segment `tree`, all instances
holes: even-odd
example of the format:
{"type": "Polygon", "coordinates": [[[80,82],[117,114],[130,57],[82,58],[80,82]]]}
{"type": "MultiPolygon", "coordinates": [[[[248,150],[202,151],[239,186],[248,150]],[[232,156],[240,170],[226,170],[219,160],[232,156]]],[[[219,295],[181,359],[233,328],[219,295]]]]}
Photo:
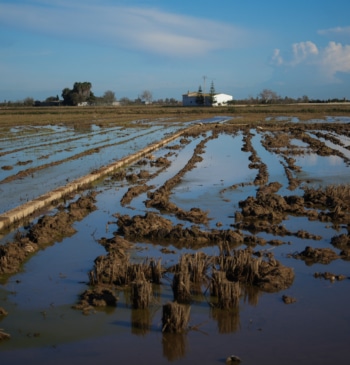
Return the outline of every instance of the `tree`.
{"type": "Polygon", "coordinates": [[[303,95],[300,100],[300,102],[304,103],[308,103],[309,101],[309,99],[307,95],[303,95]]]}
{"type": "Polygon", "coordinates": [[[279,98],[277,94],[273,91],[268,89],[264,89],[259,95],[260,98],[262,103],[266,104],[276,102],[279,98]]]}
{"type": "Polygon", "coordinates": [[[119,100],[120,104],[123,105],[128,105],[132,104],[132,101],[127,97],[121,97],[119,100]]]}
{"type": "Polygon", "coordinates": [[[55,96],[50,96],[45,99],[45,102],[58,102],[59,100],[58,94],[55,98],[55,96]]]}
{"type": "Polygon", "coordinates": [[[204,98],[202,90],[202,88],[200,85],[197,92],[196,100],[196,104],[199,105],[203,105],[204,103],[204,98]]]}
{"type": "Polygon", "coordinates": [[[30,97],[28,97],[23,100],[23,104],[26,106],[33,106],[34,102],[34,99],[30,97]]]}
{"type": "Polygon", "coordinates": [[[66,105],[71,105],[75,106],[83,102],[89,102],[94,101],[95,97],[91,91],[92,85],[90,82],[75,82],[73,86],[73,89],[66,88],[62,90],[63,103],[66,105]]]}
{"type": "Polygon", "coordinates": [[[144,90],[141,95],[140,97],[142,101],[143,101],[148,104],[152,102],[152,98],[153,98],[151,91],[147,90],[144,90]]]}
{"type": "Polygon", "coordinates": [[[212,105],[215,101],[215,93],[216,95],[214,84],[212,80],[209,93],[209,104],[212,105]]]}
{"type": "Polygon", "coordinates": [[[104,103],[111,104],[116,101],[115,93],[113,91],[107,90],[104,94],[102,98],[104,103]]]}

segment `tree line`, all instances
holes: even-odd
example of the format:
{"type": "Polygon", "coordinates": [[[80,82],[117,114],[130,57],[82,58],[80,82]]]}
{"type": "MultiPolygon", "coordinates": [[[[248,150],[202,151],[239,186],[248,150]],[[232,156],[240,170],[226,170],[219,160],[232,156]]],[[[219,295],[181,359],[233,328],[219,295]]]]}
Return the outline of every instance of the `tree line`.
{"type": "MultiPolygon", "coordinates": [[[[182,101],[179,101],[173,98],[169,98],[154,100],[151,91],[145,90],[135,99],[130,99],[126,97],[122,97],[117,101],[114,91],[108,90],[100,97],[94,95],[92,91],[92,84],[89,82],[75,82],[71,89],[67,87],[63,89],[61,95],[62,99],[57,95],[48,97],[42,101],[35,100],[30,97],[14,102],[5,100],[0,106],[56,106],[63,105],[67,106],[90,105],[111,105],[115,103],[122,105],[137,105],[146,104],[169,105],[175,106],[182,105],[182,101]]],[[[282,97],[272,90],[268,89],[264,89],[255,97],[249,97],[245,99],[235,99],[227,104],[282,104],[305,103],[311,103],[350,102],[346,98],[338,99],[339,98],[327,99],[311,99],[305,95],[298,98],[282,97]]],[[[198,89],[196,101],[197,105],[210,106],[212,103],[216,92],[212,81],[210,88],[209,93],[204,94],[200,85],[198,89]]]]}

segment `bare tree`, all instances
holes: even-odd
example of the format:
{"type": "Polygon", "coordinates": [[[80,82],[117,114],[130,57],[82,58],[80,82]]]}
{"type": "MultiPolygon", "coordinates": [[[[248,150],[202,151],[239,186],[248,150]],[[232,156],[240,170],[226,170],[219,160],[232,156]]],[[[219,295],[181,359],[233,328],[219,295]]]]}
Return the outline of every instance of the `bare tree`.
{"type": "Polygon", "coordinates": [[[104,94],[102,98],[104,102],[108,104],[112,104],[115,100],[116,101],[115,93],[113,91],[109,90],[107,90],[104,94]]]}
{"type": "Polygon", "coordinates": [[[144,101],[146,103],[151,103],[152,101],[153,96],[152,95],[151,91],[147,90],[144,90],[141,95],[140,97],[142,101],[144,101]]]}
{"type": "Polygon", "coordinates": [[[26,106],[33,106],[34,102],[34,99],[30,97],[26,97],[23,101],[23,104],[26,106]]]}
{"type": "Polygon", "coordinates": [[[279,97],[276,92],[273,91],[269,89],[265,89],[259,94],[259,98],[260,98],[262,103],[266,104],[276,102],[279,98],[279,97]]]}

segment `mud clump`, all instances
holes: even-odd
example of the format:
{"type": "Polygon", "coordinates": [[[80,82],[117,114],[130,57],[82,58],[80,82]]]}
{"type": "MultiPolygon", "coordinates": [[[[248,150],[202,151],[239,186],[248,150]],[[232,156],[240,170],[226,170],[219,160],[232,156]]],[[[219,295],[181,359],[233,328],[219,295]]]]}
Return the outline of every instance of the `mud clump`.
{"type": "Polygon", "coordinates": [[[321,188],[316,189],[310,188],[305,188],[304,197],[305,205],[309,207],[316,207],[325,210],[319,214],[319,219],[322,221],[335,221],[339,223],[350,223],[350,187],[347,185],[330,185],[323,189],[321,188]]]}
{"type": "Polygon", "coordinates": [[[233,245],[237,245],[243,243],[244,239],[240,233],[232,230],[219,230],[203,231],[197,226],[192,226],[188,228],[185,228],[180,224],[173,226],[171,221],[152,212],[147,212],[144,216],[138,215],[133,216],[116,214],[118,228],[118,234],[123,236],[127,239],[133,240],[144,239],[160,242],[165,240],[176,246],[187,247],[191,247],[192,248],[205,245],[211,245],[223,243],[228,243],[233,245]]]}
{"type": "Polygon", "coordinates": [[[128,241],[119,236],[116,235],[111,238],[106,239],[108,238],[103,237],[98,241],[106,250],[108,252],[118,252],[119,256],[125,257],[126,255],[125,251],[130,249],[133,245],[128,241]]]}
{"type": "Polygon", "coordinates": [[[125,205],[130,203],[134,198],[143,193],[148,191],[150,189],[154,188],[154,186],[149,186],[145,184],[137,186],[131,187],[130,187],[121,200],[121,205],[125,206],[125,205]]]}
{"type": "Polygon", "coordinates": [[[331,242],[332,245],[337,248],[341,250],[340,255],[343,259],[350,260],[350,235],[348,234],[340,234],[342,235],[332,237],[331,242]]]}
{"type": "Polygon", "coordinates": [[[246,218],[255,218],[277,222],[280,222],[285,219],[287,214],[304,214],[305,212],[302,198],[298,197],[293,198],[293,197],[284,198],[284,197],[274,193],[268,192],[277,188],[270,185],[269,187],[257,192],[256,197],[249,197],[245,200],[238,203],[241,208],[241,214],[246,218]]]}
{"type": "Polygon", "coordinates": [[[70,236],[75,233],[75,229],[71,225],[71,216],[66,212],[60,212],[54,216],[45,216],[39,219],[36,225],[34,225],[26,237],[31,241],[39,245],[43,245],[55,240],[59,241],[65,236],[70,236]]]}
{"type": "Polygon", "coordinates": [[[150,199],[146,202],[146,207],[153,207],[158,209],[161,211],[170,213],[174,214],[179,219],[189,221],[193,223],[200,224],[200,223],[205,224],[208,222],[208,212],[204,212],[200,209],[194,207],[189,210],[191,211],[185,211],[178,207],[174,204],[169,201],[169,194],[171,193],[164,188],[163,189],[159,189],[155,192],[147,194],[150,199]]]}
{"type": "Polygon", "coordinates": [[[311,265],[315,263],[328,264],[332,261],[338,259],[339,259],[339,257],[332,249],[326,248],[313,248],[309,246],[307,246],[304,251],[290,255],[296,259],[300,259],[304,260],[307,265],[311,265]]]}
{"type": "Polygon", "coordinates": [[[171,162],[166,158],[164,157],[160,157],[155,160],[156,161],[151,161],[151,166],[162,167],[166,166],[170,166],[171,162]]]}
{"type": "Polygon", "coordinates": [[[291,304],[296,302],[296,299],[293,297],[285,295],[284,296],[283,294],[282,299],[285,304],[291,304]]]}
{"type": "Polygon", "coordinates": [[[80,295],[80,299],[79,303],[72,307],[75,309],[82,310],[86,314],[87,314],[96,307],[105,307],[107,306],[116,307],[118,299],[115,293],[111,289],[101,286],[99,286],[92,289],[87,290],[80,295]]]}
{"type": "Polygon", "coordinates": [[[315,278],[323,278],[332,282],[337,281],[341,281],[347,279],[347,276],[341,274],[339,275],[328,272],[322,272],[324,273],[316,272],[314,275],[315,278]]]}
{"type": "Polygon", "coordinates": [[[4,245],[0,247],[0,274],[10,274],[14,273],[18,271],[21,265],[28,257],[39,249],[38,245],[32,242],[27,238],[22,238],[16,242],[11,242],[4,245]]]}

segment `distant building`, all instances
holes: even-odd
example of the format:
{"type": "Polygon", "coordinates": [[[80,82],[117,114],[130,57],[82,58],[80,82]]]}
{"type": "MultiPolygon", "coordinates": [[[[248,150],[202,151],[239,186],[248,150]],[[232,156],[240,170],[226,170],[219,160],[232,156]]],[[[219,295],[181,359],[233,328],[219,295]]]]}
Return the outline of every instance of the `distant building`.
{"type": "Polygon", "coordinates": [[[233,96],[231,95],[221,93],[219,94],[215,94],[214,97],[214,101],[213,106],[227,105],[227,103],[233,100],[233,96]]]}
{"type": "Polygon", "coordinates": [[[216,106],[227,105],[228,102],[233,100],[233,96],[226,94],[221,93],[217,94],[214,95],[213,99],[213,103],[210,102],[210,99],[211,95],[207,93],[203,93],[199,94],[198,92],[188,92],[187,94],[183,94],[182,97],[182,105],[185,106],[216,106]],[[203,103],[198,103],[198,97],[200,94],[203,98],[203,103]]]}

